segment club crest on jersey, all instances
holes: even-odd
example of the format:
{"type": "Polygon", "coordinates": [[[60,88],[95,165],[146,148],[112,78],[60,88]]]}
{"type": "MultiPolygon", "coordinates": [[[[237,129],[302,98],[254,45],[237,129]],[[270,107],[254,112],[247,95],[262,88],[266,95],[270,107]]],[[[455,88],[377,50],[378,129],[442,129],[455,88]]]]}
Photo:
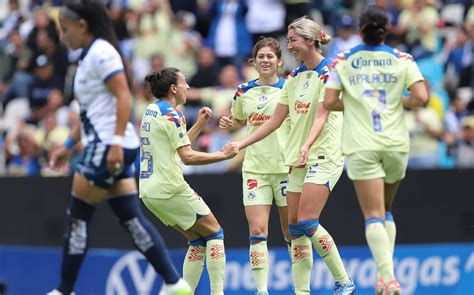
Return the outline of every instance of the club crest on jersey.
{"type": "Polygon", "coordinates": [[[248,199],[251,200],[255,199],[256,195],[254,191],[250,191],[249,193],[248,191],[248,199]]]}
{"type": "Polygon", "coordinates": [[[247,186],[248,190],[250,190],[254,189],[258,187],[258,181],[255,179],[248,179],[247,182],[247,186]]]}
{"type": "Polygon", "coordinates": [[[268,101],[268,96],[264,94],[262,95],[258,98],[258,102],[260,103],[264,103],[268,101]]]}
{"type": "Polygon", "coordinates": [[[309,87],[309,80],[306,80],[304,84],[303,85],[303,90],[307,90],[309,87]]]}

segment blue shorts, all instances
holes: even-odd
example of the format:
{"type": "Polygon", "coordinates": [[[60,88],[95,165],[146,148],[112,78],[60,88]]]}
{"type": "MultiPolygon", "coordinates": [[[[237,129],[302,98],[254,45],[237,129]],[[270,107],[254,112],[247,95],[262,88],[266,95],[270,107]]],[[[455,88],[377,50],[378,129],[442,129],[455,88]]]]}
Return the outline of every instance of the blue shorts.
{"type": "Polygon", "coordinates": [[[124,169],[121,174],[114,175],[110,174],[107,168],[107,156],[110,146],[99,142],[97,143],[93,143],[86,145],[84,150],[76,167],[76,172],[82,175],[91,183],[95,186],[105,189],[109,189],[113,185],[116,180],[128,178],[133,178],[135,170],[134,162],[139,152],[139,148],[133,149],[123,149],[124,153],[124,169]]]}

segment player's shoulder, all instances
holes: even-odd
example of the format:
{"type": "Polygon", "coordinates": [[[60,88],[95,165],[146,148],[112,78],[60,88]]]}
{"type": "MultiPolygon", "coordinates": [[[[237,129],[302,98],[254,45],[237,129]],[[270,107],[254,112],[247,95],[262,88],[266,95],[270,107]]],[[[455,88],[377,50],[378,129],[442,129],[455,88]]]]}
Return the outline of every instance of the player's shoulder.
{"type": "Polygon", "coordinates": [[[249,89],[250,90],[253,88],[258,87],[258,84],[256,84],[256,79],[243,83],[239,84],[235,92],[234,97],[233,99],[236,100],[241,99],[244,95],[249,93],[249,89]]]}
{"type": "Polygon", "coordinates": [[[288,82],[297,77],[298,77],[299,74],[305,71],[306,71],[306,66],[303,64],[301,64],[301,65],[291,71],[286,77],[286,82],[288,82]]]}
{"type": "Polygon", "coordinates": [[[105,40],[100,38],[99,38],[95,40],[94,40],[89,49],[90,53],[91,53],[99,58],[103,57],[118,56],[119,56],[119,54],[112,44],[105,40]]]}

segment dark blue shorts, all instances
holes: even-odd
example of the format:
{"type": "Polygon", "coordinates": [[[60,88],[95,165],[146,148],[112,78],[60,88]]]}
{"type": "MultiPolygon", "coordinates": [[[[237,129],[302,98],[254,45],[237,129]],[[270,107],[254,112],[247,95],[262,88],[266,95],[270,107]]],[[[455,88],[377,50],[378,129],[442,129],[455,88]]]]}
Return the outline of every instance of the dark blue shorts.
{"type": "Polygon", "coordinates": [[[134,177],[135,171],[134,162],[139,152],[139,148],[133,149],[123,149],[124,153],[124,169],[120,174],[114,175],[110,174],[107,168],[107,156],[110,146],[99,142],[97,143],[93,143],[86,145],[84,150],[76,167],[76,172],[82,175],[95,186],[105,189],[109,189],[113,185],[116,180],[134,177]]]}

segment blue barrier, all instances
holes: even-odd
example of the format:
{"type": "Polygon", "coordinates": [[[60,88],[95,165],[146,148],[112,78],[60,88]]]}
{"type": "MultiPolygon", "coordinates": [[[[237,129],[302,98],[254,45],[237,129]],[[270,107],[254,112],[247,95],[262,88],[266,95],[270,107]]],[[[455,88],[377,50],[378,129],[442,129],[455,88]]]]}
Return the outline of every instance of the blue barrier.
{"type": "MultiPolygon", "coordinates": [[[[459,295],[474,294],[474,244],[427,244],[425,245],[405,245],[397,246],[395,256],[395,272],[406,294],[434,295],[441,294],[459,295]]],[[[104,294],[108,295],[119,294],[157,294],[162,282],[151,267],[138,252],[133,252],[103,249],[91,249],[84,263],[76,289],[76,294],[104,294]]],[[[54,248],[24,247],[0,246],[0,281],[6,284],[8,289],[6,294],[13,295],[44,294],[56,285],[58,278],[61,250],[54,248]]],[[[357,295],[372,294],[376,270],[367,247],[356,247],[338,247],[348,270],[358,287],[357,295]]],[[[225,295],[240,294],[253,294],[254,285],[248,261],[248,249],[227,249],[227,262],[225,288],[225,295]]],[[[271,294],[291,294],[292,287],[291,268],[287,250],[283,248],[271,248],[270,256],[269,290],[271,294]]],[[[321,259],[317,258],[314,262],[311,282],[313,291],[318,294],[332,294],[333,283],[330,274],[321,259]]],[[[209,294],[208,274],[204,272],[196,294],[209,294]]],[[[172,259],[179,270],[185,254],[185,250],[171,250],[172,259]]]]}

